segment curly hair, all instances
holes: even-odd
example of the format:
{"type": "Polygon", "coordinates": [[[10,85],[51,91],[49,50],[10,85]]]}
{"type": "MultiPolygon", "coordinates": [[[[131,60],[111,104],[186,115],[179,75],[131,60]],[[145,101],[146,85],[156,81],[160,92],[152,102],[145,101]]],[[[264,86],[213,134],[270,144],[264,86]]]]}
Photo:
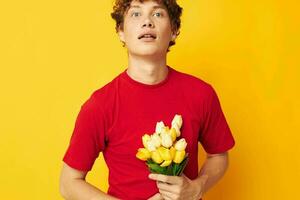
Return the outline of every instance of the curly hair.
{"type": "MultiPolygon", "coordinates": [[[[176,0],[153,0],[160,4],[163,4],[167,9],[168,14],[170,18],[171,26],[173,32],[176,32],[177,37],[180,33],[179,28],[180,30],[181,21],[180,16],[181,18],[182,11],[182,7],[181,7],[177,4],[176,0]]],[[[129,9],[130,5],[133,0],[115,0],[115,4],[113,7],[113,13],[112,11],[111,16],[116,22],[116,26],[115,27],[117,33],[119,30],[123,30],[124,15],[127,11],[129,9]]],[[[175,41],[171,41],[170,40],[169,47],[175,45],[175,41]]],[[[137,0],[142,3],[148,0],[137,0]]]]}

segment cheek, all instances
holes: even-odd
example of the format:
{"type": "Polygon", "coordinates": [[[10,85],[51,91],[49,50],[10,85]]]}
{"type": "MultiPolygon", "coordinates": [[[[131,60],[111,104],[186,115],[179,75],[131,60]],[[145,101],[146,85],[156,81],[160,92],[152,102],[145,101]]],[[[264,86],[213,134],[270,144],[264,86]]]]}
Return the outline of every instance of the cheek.
{"type": "Polygon", "coordinates": [[[164,39],[171,39],[171,37],[172,33],[170,24],[167,22],[166,22],[162,24],[161,25],[160,31],[161,30],[163,31],[161,32],[164,39]]]}
{"type": "Polygon", "coordinates": [[[165,40],[171,40],[171,30],[167,29],[165,29],[162,33],[162,38],[165,40]]]}
{"type": "Polygon", "coordinates": [[[133,26],[135,25],[131,23],[127,23],[125,27],[126,27],[124,30],[125,35],[125,39],[132,40],[130,39],[135,39],[136,35],[138,31],[136,30],[136,26],[133,26]]]}

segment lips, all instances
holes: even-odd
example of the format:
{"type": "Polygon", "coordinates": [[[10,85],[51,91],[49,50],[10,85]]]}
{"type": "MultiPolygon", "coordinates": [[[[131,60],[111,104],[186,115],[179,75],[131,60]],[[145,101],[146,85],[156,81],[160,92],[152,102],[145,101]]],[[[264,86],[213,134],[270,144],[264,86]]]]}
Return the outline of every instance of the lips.
{"type": "Polygon", "coordinates": [[[149,38],[156,39],[156,37],[157,37],[155,33],[143,33],[137,38],[140,39],[145,38],[149,38]]]}

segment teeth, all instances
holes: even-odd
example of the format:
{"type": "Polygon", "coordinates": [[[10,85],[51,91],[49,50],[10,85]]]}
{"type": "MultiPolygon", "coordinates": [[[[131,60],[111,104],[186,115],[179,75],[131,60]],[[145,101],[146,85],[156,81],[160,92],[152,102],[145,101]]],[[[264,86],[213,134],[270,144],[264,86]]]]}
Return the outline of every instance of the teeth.
{"type": "Polygon", "coordinates": [[[154,38],[155,40],[155,36],[154,36],[150,34],[146,34],[140,37],[141,38],[154,38]]]}

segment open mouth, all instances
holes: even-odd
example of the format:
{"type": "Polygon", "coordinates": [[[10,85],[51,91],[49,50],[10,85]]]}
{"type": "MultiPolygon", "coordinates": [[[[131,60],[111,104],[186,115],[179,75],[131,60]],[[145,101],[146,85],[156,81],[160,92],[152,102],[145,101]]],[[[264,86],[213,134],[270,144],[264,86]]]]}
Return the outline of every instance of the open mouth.
{"type": "Polygon", "coordinates": [[[154,34],[143,34],[139,36],[138,39],[148,38],[152,39],[156,39],[156,35],[154,34]]]}

